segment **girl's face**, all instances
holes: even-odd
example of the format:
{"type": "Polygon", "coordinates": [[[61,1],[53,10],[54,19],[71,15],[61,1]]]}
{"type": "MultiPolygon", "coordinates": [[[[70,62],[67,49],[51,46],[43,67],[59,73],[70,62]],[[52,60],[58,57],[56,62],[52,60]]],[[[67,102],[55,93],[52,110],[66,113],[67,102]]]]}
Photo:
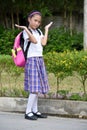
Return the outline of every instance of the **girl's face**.
{"type": "Polygon", "coordinates": [[[35,29],[36,29],[40,26],[41,22],[41,16],[37,14],[34,15],[30,18],[28,18],[29,26],[30,28],[35,29]]]}

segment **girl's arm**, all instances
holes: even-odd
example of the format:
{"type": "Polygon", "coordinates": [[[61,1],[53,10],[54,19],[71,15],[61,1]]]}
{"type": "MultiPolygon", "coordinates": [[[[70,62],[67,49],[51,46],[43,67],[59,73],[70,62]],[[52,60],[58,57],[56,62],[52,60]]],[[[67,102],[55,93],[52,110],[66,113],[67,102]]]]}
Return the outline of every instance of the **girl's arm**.
{"type": "Polygon", "coordinates": [[[29,39],[31,42],[36,44],[37,42],[36,38],[35,38],[31,32],[30,32],[26,26],[22,26],[15,24],[16,27],[20,28],[25,30],[29,36],[29,39]]]}
{"type": "Polygon", "coordinates": [[[48,33],[49,29],[53,23],[54,22],[50,22],[49,24],[45,26],[45,32],[44,36],[41,40],[42,45],[45,46],[47,42],[48,37],[48,33]]]}

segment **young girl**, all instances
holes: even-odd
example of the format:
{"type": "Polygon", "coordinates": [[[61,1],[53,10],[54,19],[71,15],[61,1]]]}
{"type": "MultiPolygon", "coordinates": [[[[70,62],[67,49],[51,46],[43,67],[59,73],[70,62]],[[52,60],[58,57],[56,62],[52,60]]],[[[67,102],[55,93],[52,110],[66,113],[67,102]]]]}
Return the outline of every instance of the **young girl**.
{"type": "Polygon", "coordinates": [[[19,28],[24,29],[23,33],[24,41],[24,47],[25,49],[29,41],[31,42],[28,50],[27,59],[25,67],[25,75],[24,84],[25,90],[29,91],[30,92],[29,96],[26,110],[25,119],[33,120],[37,120],[37,118],[46,118],[47,116],[43,114],[38,111],[38,93],[41,93],[45,95],[48,92],[49,88],[47,76],[45,67],[43,57],[43,46],[45,46],[47,42],[48,35],[48,31],[50,27],[52,24],[52,22],[46,26],[45,27],[45,34],[43,35],[40,29],[38,29],[41,23],[41,17],[42,17],[40,12],[38,11],[32,11],[28,16],[28,24],[29,22],[28,28],[25,26],[20,26],[16,24],[14,25],[19,28]]]}

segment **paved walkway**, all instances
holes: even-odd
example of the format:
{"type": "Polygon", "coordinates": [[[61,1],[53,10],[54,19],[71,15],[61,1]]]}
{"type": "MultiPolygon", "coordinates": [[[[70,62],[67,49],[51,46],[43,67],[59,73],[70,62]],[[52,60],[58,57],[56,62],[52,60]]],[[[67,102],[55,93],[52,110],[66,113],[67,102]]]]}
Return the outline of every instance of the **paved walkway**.
{"type": "Polygon", "coordinates": [[[15,113],[1,112],[0,113],[0,130],[87,130],[87,120],[70,118],[64,118],[58,117],[50,116],[49,115],[47,119],[39,119],[36,121],[32,121],[24,119],[24,114],[15,113]]]}

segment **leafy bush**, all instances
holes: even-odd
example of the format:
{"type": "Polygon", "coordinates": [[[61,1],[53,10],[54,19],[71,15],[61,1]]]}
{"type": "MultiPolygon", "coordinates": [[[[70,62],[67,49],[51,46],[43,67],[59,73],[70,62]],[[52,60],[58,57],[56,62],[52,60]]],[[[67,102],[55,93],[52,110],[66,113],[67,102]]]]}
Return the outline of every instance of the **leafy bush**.
{"type": "Polygon", "coordinates": [[[77,93],[73,94],[68,98],[71,100],[81,100],[81,96],[77,93]]]}
{"type": "Polygon", "coordinates": [[[7,95],[11,96],[11,95],[15,96],[22,95],[20,92],[20,90],[16,87],[18,87],[17,84],[18,77],[22,74],[20,73],[23,73],[24,69],[16,66],[13,61],[11,56],[9,55],[0,55],[0,95],[3,96],[9,96],[7,95]],[[3,84],[2,81],[3,83],[2,78],[2,73],[4,72],[8,74],[8,81],[9,85],[8,83],[9,87],[10,88],[8,88],[4,86],[1,85],[3,84]],[[9,77],[12,77],[13,81],[14,79],[15,84],[12,88],[10,84],[11,82],[11,78],[9,77]]]}
{"type": "Polygon", "coordinates": [[[66,96],[69,92],[68,90],[59,90],[58,93],[66,96]]]}
{"type": "Polygon", "coordinates": [[[11,55],[11,50],[13,47],[14,40],[16,35],[18,34],[19,30],[11,30],[13,29],[4,30],[0,29],[0,54],[11,55]],[[2,31],[1,32],[1,30],[2,30],[2,31]]]}
{"type": "Polygon", "coordinates": [[[50,30],[49,35],[48,42],[46,47],[44,47],[44,54],[48,52],[54,52],[52,51],[58,52],[62,52],[68,50],[74,50],[74,49],[78,50],[82,50],[83,48],[83,33],[79,32],[81,33],[79,33],[75,31],[73,32],[72,37],[70,34],[70,30],[65,31],[63,27],[59,27],[61,28],[58,28],[50,30]]]}
{"type": "Polygon", "coordinates": [[[72,51],[64,51],[63,53],[51,52],[50,52],[46,54],[45,55],[44,57],[48,72],[54,73],[57,78],[57,91],[59,91],[59,85],[61,81],[62,80],[66,77],[75,74],[72,72],[77,72],[79,74],[80,78],[78,77],[81,83],[82,83],[82,87],[85,94],[86,92],[86,84],[85,84],[87,77],[87,51],[79,51],[79,52],[75,50],[74,51],[70,52],[72,51]]]}
{"type": "Polygon", "coordinates": [[[78,93],[74,93],[70,95],[72,96],[69,97],[69,100],[76,100],[83,101],[87,101],[87,94],[83,95],[85,94],[81,95],[78,93]]]}
{"type": "MultiPolygon", "coordinates": [[[[72,36],[71,37],[70,32],[69,30],[65,31],[63,27],[59,27],[61,28],[58,28],[50,30],[49,35],[48,42],[47,46],[44,47],[44,54],[48,52],[54,52],[52,51],[58,52],[62,52],[68,49],[69,50],[75,50],[73,49],[79,50],[83,49],[83,33],[79,33],[74,31],[72,36]]],[[[11,54],[11,50],[13,47],[13,45],[15,37],[21,30],[16,29],[12,30],[13,29],[7,29],[7,30],[2,28],[1,26],[0,28],[0,54],[12,55],[11,54]]]]}

